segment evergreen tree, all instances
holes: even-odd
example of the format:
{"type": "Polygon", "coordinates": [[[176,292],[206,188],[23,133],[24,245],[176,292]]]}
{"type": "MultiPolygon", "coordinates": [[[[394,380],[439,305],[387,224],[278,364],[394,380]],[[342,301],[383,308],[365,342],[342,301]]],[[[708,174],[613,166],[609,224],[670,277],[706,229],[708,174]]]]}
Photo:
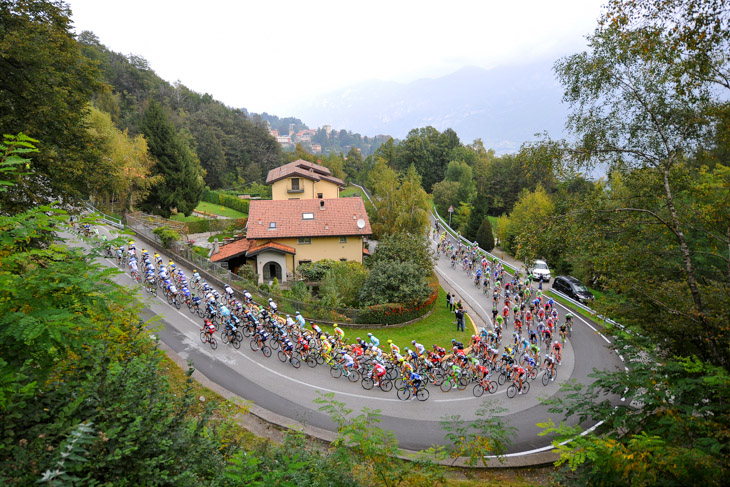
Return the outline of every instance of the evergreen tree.
{"type": "MultiPolygon", "coordinates": [[[[483,194],[479,193],[475,199],[474,206],[472,210],[464,233],[465,237],[471,241],[477,240],[478,231],[486,218],[487,218],[488,206],[487,198],[483,194]]],[[[481,247],[487,250],[491,250],[493,247],[493,241],[491,248],[481,247]]],[[[490,227],[490,235],[491,233],[491,225],[490,227]]]]}
{"type": "Polygon", "coordinates": [[[476,239],[480,248],[487,251],[492,251],[495,245],[494,238],[490,221],[486,216],[480,225],[476,234],[476,239]]]}
{"type": "Polygon", "coordinates": [[[190,215],[201,199],[204,187],[201,168],[197,156],[176,132],[172,124],[164,113],[160,104],[155,101],[151,101],[149,107],[145,112],[141,124],[141,129],[148,141],[150,152],[156,159],[156,163],[153,169],[153,174],[162,176],[163,180],[153,187],[150,194],[141,206],[145,209],[169,217],[173,208],[186,215],[190,215]]]}

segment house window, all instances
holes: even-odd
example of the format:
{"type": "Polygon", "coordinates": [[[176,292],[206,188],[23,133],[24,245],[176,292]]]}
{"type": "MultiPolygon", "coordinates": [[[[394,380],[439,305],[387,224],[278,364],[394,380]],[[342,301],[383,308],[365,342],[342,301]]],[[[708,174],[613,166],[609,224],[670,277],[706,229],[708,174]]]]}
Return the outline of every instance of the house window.
{"type": "Polygon", "coordinates": [[[314,214],[312,213],[303,213],[302,215],[302,219],[305,220],[313,220],[314,218],[314,214]]]}
{"type": "Polygon", "coordinates": [[[269,229],[274,229],[278,228],[276,226],[276,222],[270,222],[269,227],[269,229]]]}
{"type": "Polygon", "coordinates": [[[299,182],[299,178],[291,178],[291,187],[293,191],[297,191],[300,189],[299,182]]]}
{"type": "Polygon", "coordinates": [[[311,237],[299,237],[298,240],[298,244],[302,245],[307,244],[311,244],[311,237]]]}
{"type": "Polygon", "coordinates": [[[343,236],[342,236],[340,237],[339,238],[339,242],[342,243],[347,243],[347,237],[343,236]]]}
{"type": "Polygon", "coordinates": [[[318,194],[318,199],[323,199],[323,193],[318,193],[317,196],[318,194]]]}
{"type": "Polygon", "coordinates": [[[310,260],[300,260],[298,265],[300,266],[304,264],[311,264],[312,261],[310,260]]]}

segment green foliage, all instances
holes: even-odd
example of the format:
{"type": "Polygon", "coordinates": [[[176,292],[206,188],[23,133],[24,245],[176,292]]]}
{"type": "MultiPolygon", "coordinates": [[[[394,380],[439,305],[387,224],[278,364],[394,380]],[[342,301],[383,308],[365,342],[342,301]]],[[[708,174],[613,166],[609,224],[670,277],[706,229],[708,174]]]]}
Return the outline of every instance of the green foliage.
{"type": "Polygon", "coordinates": [[[383,262],[406,262],[413,263],[423,275],[429,276],[433,271],[434,260],[427,237],[422,235],[391,234],[380,240],[374,253],[368,260],[367,265],[372,268],[377,264],[383,262]]]}
{"type": "Polygon", "coordinates": [[[476,236],[476,240],[480,248],[487,251],[487,252],[491,252],[495,246],[495,242],[490,221],[489,218],[485,217],[477,232],[476,236]]]}
{"type": "Polygon", "coordinates": [[[72,472],[80,470],[81,464],[88,461],[85,455],[89,455],[89,451],[83,447],[94,443],[94,431],[91,423],[80,423],[70,434],[59,449],[60,454],[53,470],[46,470],[42,476],[38,483],[46,483],[54,486],[59,485],[73,485],[81,479],[73,475],[72,472]]]}
{"type": "Polygon", "coordinates": [[[447,167],[444,181],[456,182],[459,184],[456,196],[458,202],[463,203],[470,204],[476,196],[476,187],[472,169],[470,165],[465,162],[457,160],[452,160],[447,167]]]}
{"type": "Polygon", "coordinates": [[[257,274],[255,269],[252,265],[248,264],[242,264],[237,271],[237,275],[252,283],[258,282],[257,274]]]}
{"type": "Polygon", "coordinates": [[[446,416],[441,419],[442,428],[447,432],[446,439],[451,442],[450,455],[455,461],[460,457],[468,457],[467,464],[473,467],[480,461],[484,467],[488,465],[488,456],[493,455],[497,457],[500,462],[504,462],[504,456],[517,434],[517,428],[511,425],[500,415],[508,411],[491,400],[485,400],[475,412],[477,419],[470,421],[463,420],[459,414],[446,416]]]}
{"type": "Polygon", "coordinates": [[[466,203],[461,202],[455,210],[452,221],[452,227],[456,229],[457,231],[462,232],[466,230],[470,217],[472,210],[472,206],[466,203]]]}
{"type": "Polygon", "coordinates": [[[241,199],[235,196],[215,191],[207,190],[203,193],[202,200],[211,203],[227,207],[248,215],[250,200],[241,199]]]}
{"type": "Polygon", "coordinates": [[[464,230],[464,237],[473,242],[473,241],[477,240],[477,233],[484,220],[487,219],[488,213],[487,198],[483,195],[479,195],[479,197],[475,198],[474,205],[472,210],[469,215],[469,219],[464,230]]]}
{"type": "Polygon", "coordinates": [[[361,305],[366,306],[389,303],[402,303],[408,305],[421,305],[431,296],[432,291],[422,271],[413,262],[402,262],[381,260],[372,265],[368,277],[365,281],[359,294],[359,301],[361,305]]]}
{"type": "Polygon", "coordinates": [[[148,142],[151,155],[155,158],[156,162],[152,170],[154,175],[162,176],[162,180],[152,187],[149,195],[141,205],[145,210],[157,212],[166,218],[171,215],[172,209],[189,216],[200,201],[204,190],[203,173],[198,159],[183,137],[175,131],[174,127],[168,119],[159,103],[151,101],[142,118],[141,129],[148,142]]]}
{"type": "Polygon", "coordinates": [[[0,127],[3,133],[25,133],[44,141],[35,157],[31,173],[22,179],[16,180],[13,188],[0,194],[4,214],[21,212],[38,204],[48,204],[61,197],[67,204],[89,197],[89,175],[94,174],[100,161],[93,148],[93,136],[85,129],[89,98],[100,87],[98,70],[91,61],[82,56],[80,48],[73,36],[68,6],[63,3],[49,0],[21,0],[4,3],[0,11],[0,79],[0,127]]]}
{"type": "Polygon", "coordinates": [[[498,232],[501,248],[528,261],[542,255],[526,256],[518,254],[521,249],[521,242],[525,239],[525,235],[532,230],[541,222],[551,217],[554,211],[554,204],[552,199],[542,187],[538,186],[534,192],[524,192],[510,214],[508,218],[499,218],[498,232]]]}
{"type": "Polygon", "coordinates": [[[329,269],[323,277],[319,291],[321,305],[335,307],[349,307],[353,308],[358,306],[358,294],[368,276],[368,270],[362,263],[350,261],[345,262],[332,262],[329,269]]]}
{"type": "Polygon", "coordinates": [[[450,206],[453,206],[455,210],[459,204],[458,194],[459,192],[459,183],[454,181],[442,181],[435,184],[432,189],[433,199],[434,203],[439,214],[448,219],[448,210],[450,206]]]}
{"type": "Polygon", "coordinates": [[[383,160],[379,160],[370,174],[370,182],[373,189],[374,209],[369,214],[374,234],[379,239],[386,235],[400,233],[419,235],[425,233],[429,225],[429,207],[428,196],[422,188],[420,182],[420,177],[414,166],[410,166],[402,176],[388,166],[383,160]]]}
{"type": "Polygon", "coordinates": [[[319,261],[300,264],[297,268],[297,272],[301,277],[303,279],[309,281],[322,281],[327,273],[337,261],[329,259],[324,259],[319,261]]]}
{"type": "Polygon", "coordinates": [[[5,192],[16,183],[23,176],[28,174],[25,172],[21,172],[29,169],[31,159],[22,155],[37,152],[39,151],[34,145],[37,141],[21,133],[16,136],[7,134],[3,135],[3,139],[0,143],[0,150],[2,153],[0,156],[0,177],[4,178],[0,183],[0,192],[5,192]]]}
{"type": "Polygon", "coordinates": [[[158,236],[159,239],[164,248],[170,248],[173,243],[177,241],[181,238],[179,234],[174,230],[166,226],[162,226],[154,229],[153,233],[158,236]]]}
{"type": "Polygon", "coordinates": [[[423,485],[434,485],[443,480],[443,474],[434,469],[423,469],[431,463],[424,457],[419,463],[400,461],[394,458],[401,453],[397,439],[392,431],[382,429],[378,425],[381,421],[381,411],[364,408],[358,416],[352,416],[352,410],[345,407],[345,404],[334,400],[334,393],[321,394],[314,402],[321,405],[319,410],[327,414],[338,427],[338,435],[331,445],[335,458],[343,464],[350,467],[357,461],[368,468],[374,481],[386,487],[395,487],[407,481],[423,485]]]}

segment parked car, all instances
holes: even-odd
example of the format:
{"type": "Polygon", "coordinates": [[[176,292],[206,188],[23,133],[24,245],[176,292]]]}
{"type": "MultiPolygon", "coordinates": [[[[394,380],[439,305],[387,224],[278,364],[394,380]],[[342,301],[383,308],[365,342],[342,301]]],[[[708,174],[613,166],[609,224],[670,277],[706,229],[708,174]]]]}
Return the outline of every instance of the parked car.
{"type": "Polygon", "coordinates": [[[593,300],[594,296],[581,281],[571,276],[557,276],[552,285],[552,289],[566,295],[571,298],[584,304],[593,300]]]}
{"type": "Polygon", "coordinates": [[[544,260],[535,260],[532,266],[528,268],[528,272],[532,274],[535,278],[535,280],[541,280],[547,282],[549,282],[551,278],[551,272],[547,264],[544,260]]]}

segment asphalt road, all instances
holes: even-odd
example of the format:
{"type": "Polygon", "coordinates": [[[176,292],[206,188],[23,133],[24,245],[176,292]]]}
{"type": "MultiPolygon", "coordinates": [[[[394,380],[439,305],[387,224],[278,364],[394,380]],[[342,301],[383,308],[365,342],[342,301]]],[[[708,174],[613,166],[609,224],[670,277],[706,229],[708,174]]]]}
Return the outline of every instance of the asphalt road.
{"type": "MultiPolygon", "coordinates": [[[[539,403],[539,398],[557,394],[561,382],[573,378],[586,383],[592,367],[605,368],[623,367],[618,358],[606,347],[607,342],[591,328],[598,329],[598,325],[578,317],[570,343],[566,348],[557,380],[544,388],[539,378],[532,383],[529,394],[507,399],[504,385],[493,395],[486,394],[481,398],[474,398],[470,386],[464,391],[453,390],[446,394],[430,385],[430,400],[423,402],[398,400],[394,391],[387,393],[378,390],[366,391],[357,383],[350,383],[346,378],[332,379],[328,368],[321,366],[311,369],[303,364],[299,370],[277,360],[275,354],[268,358],[250,349],[248,339],[244,340],[239,350],[219,342],[218,350],[213,350],[198,337],[203,321],[196,315],[191,315],[185,306],[178,311],[161,298],[150,296],[125,273],[115,277],[116,282],[130,286],[135,285],[146,306],[145,311],[148,317],[157,316],[159,321],[152,332],[182,357],[193,361],[197,370],[219,385],[267,410],[302,423],[333,431],[335,426],[326,415],[320,412],[314,401],[322,393],[335,392],[335,399],[357,412],[364,407],[379,409],[382,414],[381,427],[394,431],[403,449],[420,450],[435,445],[448,445],[440,422],[443,417],[458,414],[465,420],[475,420],[477,410],[486,398],[506,408],[505,418],[520,431],[509,452],[522,452],[549,446],[549,438],[536,436],[540,430],[536,424],[551,418],[558,423],[562,418],[548,413],[547,408],[539,403]]],[[[480,314],[488,298],[474,288],[469,278],[460,270],[451,269],[443,257],[436,267],[446,280],[463,295],[471,312],[480,314]]],[[[116,266],[112,260],[100,258],[103,265],[116,266]]],[[[185,269],[187,275],[191,275],[191,269],[185,269]]],[[[505,337],[512,335],[508,328],[505,337]]],[[[381,340],[388,339],[384,332],[381,340]]]]}

